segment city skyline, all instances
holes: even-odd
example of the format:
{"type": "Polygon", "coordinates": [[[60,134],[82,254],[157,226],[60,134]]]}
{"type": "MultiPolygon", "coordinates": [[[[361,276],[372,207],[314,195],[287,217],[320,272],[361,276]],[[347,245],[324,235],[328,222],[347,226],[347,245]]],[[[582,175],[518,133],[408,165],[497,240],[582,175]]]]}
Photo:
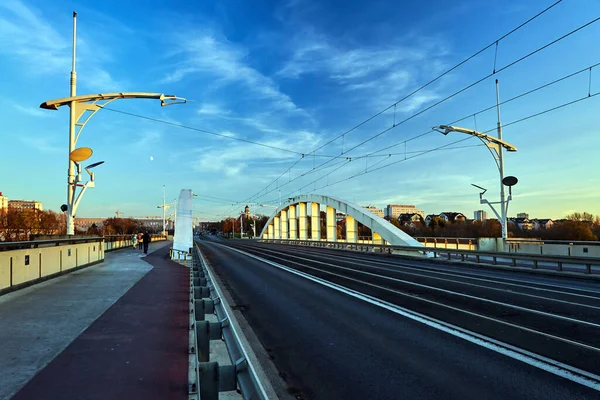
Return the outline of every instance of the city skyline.
{"type": "MultiPolygon", "coordinates": [[[[362,205],[414,204],[428,214],[454,210],[469,216],[481,208],[493,217],[491,210],[479,204],[479,192],[472,183],[488,188],[485,198],[497,201],[499,181],[494,162],[485,148],[472,139],[456,145],[457,149],[433,151],[419,156],[415,151],[434,149],[467,137],[460,134],[429,134],[372,157],[363,156],[495,104],[493,77],[344,155],[356,159],[310,174],[311,169],[368,139],[386,127],[403,120],[491,72],[494,65],[493,48],[372,121],[317,151],[318,156],[302,157],[279,149],[307,154],[387,106],[506,33],[550,4],[544,1],[477,4],[471,0],[450,5],[440,1],[434,13],[416,4],[404,6],[412,17],[389,15],[394,2],[382,2],[367,6],[357,2],[335,10],[330,5],[307,1],[291,1],[284,4],[182,5],[177,12],[160,5],[137,14],[132,5],[113,2],[84,7],[72,1],[51,5],[41,1],[0,3],[0,34],[15,40],[0,43],[0,52],[6,60],[0,68],[8,80],[0,118],[6,121],[0,154],[5,169],[14,166],[16,173],[3,176],[0,189],[11,199],[32,199],[57,212],[66,197],[68,110],[40,110],[40,102],[68,95],[70,60],[71,10],[78,9],[78,94],[118,91],[153,91],[186,97],[195,101],[181,106],[162,108],[150,100],[115,101],[110,108],[241,139],[268,144],[268,148],[103,110],[92,119],[82,135],[79,145],[94,148],[92,161],[107,160],[96,172],[96,188],[85,193],[77,217],[111,217],[118,209],[126,215],[159,215],[163,184],[167,189],[167,201],[177,198],[181,189],[190,188],[201,196],[194,199],[194,211],[204,221],[235,214],[247,204],[268,216],[272,210],[251,204],[278,204],[278,186],[283,198],[299,189],[331,195],[362,205]],[[398,164],[340,183],[336,182],[388,163],[387,159],[398,164]],[[178,26],[174,34],[148,30],[147,26],[178,26]],[[448,16],[469,22],[469,28],[441,22],[448,16]],[[265,188],[264,193],[248,202],[243,201],[265,188]],[[119,4],[119,14],[107,11],[119,4]]],[[[560,219],[575,211],[600,214],[600,180],[591,166],[599,143],[597,97],[518,123],[508,124],[600,90],[599,72],[592,68],[590,77],[585,73],[501,107],[505,139],[519,150],[506,156],[506,174],[518,177],[508,215],[527,212],[534,217],[560,219]]],[[[600,33],[600,24],[594,24],[494,77],[499,79],[501,102],[600,61],[591,49],[600,33]]],[[[600,8],[598,3],[583,0],[577,7],[566,1],[499,44],[496,65],[500,68],[587,22],[600,8]]],[[[483,131],[495,128],[495,109],[461,121],[458,125],[483,131]]]]}

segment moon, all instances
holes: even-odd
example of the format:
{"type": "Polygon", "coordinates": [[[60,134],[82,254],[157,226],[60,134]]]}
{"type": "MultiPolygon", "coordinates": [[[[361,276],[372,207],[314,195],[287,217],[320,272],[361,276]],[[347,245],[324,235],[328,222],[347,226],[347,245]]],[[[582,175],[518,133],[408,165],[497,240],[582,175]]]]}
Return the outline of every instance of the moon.
{"type": "Polygon", "coordinates": [[[150,156],[150,161],[153,161],[154,159],[154,157],[152,156],[150,156]]]}

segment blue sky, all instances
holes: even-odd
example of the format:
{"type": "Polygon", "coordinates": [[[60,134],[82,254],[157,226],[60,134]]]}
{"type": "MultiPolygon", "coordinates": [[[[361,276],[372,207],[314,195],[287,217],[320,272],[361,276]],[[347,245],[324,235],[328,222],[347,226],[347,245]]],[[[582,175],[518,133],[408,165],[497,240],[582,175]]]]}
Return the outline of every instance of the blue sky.
{"type": "MultiPolygon", "coordinates": [[[[599,21],[353,150],[347,150],[494,71],[493,47],[423,90],[352,132],[311,154],[318,147],[395,102],[550,5],[552,1],[430,1],[425,3],[390,1],[289,1],[139,2],[0,1],[0,92],[0,190],[11,199],[37,199],[56,211],[66,196],[68,108],[53,111],[38,109],[42,101],[68,96],[73,9],[78,12],[78,94],[135,91],[175,94],[194,101],[187,104],[161,108],[155,100],[116,100],[111,108],[294,151],[286,152],[104,110],[94,115],[77,144],[95,149],[91,161],[106,160],[96,171],[96,188],[86,192],[77,215],[81,217],[112,216],[117,208],[127,216],[158,215],[163,185],[167,186],[167,202],[175,199],[183,187],[198,193],[193,210],[205,221],[243,209],[230,203],[254,197],[254,202],[276,204],[279,198],[314,191],[366,205],[414,204],[428,212],[459,211],[469,215],[481,206],[473,183],[486,187],[491,201],[498,196],[498,173],[491,155],[473,139],[455,145],[464,147],[417,155],[416,151],[433,149],[467,137],[456,132],[446,136],[434,132],[405,143],[401,143],[433,127],[472,115],[456,124],[482,131],[495,128],[495,110],[471,116],[495,102],[494,79],[499,79],[502,101],[599,62],[599,21]],[[342,179],[392,163],[397,163],[337,184],[342,179]],[[401,145],[366,158],[360,157],[396,143],[401,145]],[[311,172],[312,168],[330,160],[324,167],[311,172]],[[267,188],[297,160],[297,164],[267,188]]],[[[519,148],[506,156],[506,174],[519,177],[509,215],[528,211],[531,216],[559,218],[574,210],[600,214],[599,144],[599,96],[504,128],[504,139],[519,148]]],[[[566,0],[498,44],[496,67],[500,68],[599,16],[600,3],[593,0],[566,0]]],[[[502,106],[504,124],[588,95],[590,74],[584,73],[502,106]]],[[[600,69],[592,69],[591,94],[600,91],[600,69]]],[[[255,208],[256,212],[271,213],[269,208],[255,208]]]]}

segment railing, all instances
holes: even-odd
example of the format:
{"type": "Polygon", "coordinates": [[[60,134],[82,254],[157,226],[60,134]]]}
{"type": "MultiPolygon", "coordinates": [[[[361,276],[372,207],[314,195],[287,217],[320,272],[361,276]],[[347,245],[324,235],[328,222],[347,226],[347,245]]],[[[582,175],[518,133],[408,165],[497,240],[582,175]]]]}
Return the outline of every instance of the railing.
{"type": "Polygon", "coordinates": [[[47,240],[26,241],[10,242],[0,242],[0,251],[6,251],[22,249],[33,249],[38,248],[58,246],[66,244],[73,244],[95,242],[103,241],[103,237],[87,237],[85,238],[59,239],[47,240]]]}
{"type": "Polygon", "coordinates": [[[236,321],[232,319],[228,311],[229,307],[218,286],[211,271],[197,245],[195,245],[192,260],[190,292],[190,355],[189,394],[194,399],[210,400],[217,399],[219,391],[237,390],[238,385],[242,395],[246,399],[261,399],[265,400],[269,398],[253,364],[250,360],[240,338],[240,328],[236,321]],[[224,340],[227,347],[232,365],[220,365],[216,362],[211,362],[209,358],[210,346],[210,340],[224,340]],[[214,313],[219,322],[210,322],[205,320],[206,313],[214,313]]]}
{"type": "Polygon", "coordinates": [[[468,250],[477,250],[478,242],[478,238],[468,238],[446,237],[415,237],[415,239],[422,243],[427,247],[432,247],[437,248],[439,247],[460,249],[462,245],[462,248],[468,250]]]}
{"type": "Polygon", "coordinates": [[[286,244],[317,247],[324,247],[348,250],[379,253],[412,255],[421,257],[428,256],[434,258],[443,258],[451,261],[470,262],[481,264],[514,267],[522,267],[534,269],[545,269],[552,268],[560,272],[566,272],[584,274],[600,273],[600,257],[555,256],[508,252],[492,252],[437,248],[419,248],[411,246],[398,246],[384,245],[314,241],[286,240],[262,239],[258,242],[286,244]],[[565,269],[566,265],[570,268],[565,269]]]}

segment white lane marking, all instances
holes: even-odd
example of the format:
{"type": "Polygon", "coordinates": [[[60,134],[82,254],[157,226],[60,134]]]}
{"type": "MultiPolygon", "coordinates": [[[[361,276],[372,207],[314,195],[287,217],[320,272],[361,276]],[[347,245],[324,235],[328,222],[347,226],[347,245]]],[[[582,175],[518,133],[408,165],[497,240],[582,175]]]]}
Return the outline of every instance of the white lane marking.
{"type": "MultiPolygon", "coordinates": [[[[592,293],[600,295],[600,291],[584,288],[532,281],[523,280],[519,280],[507,277],[491,277],[485,274],[479,274],[469,271],[458,271],[448,272],[448,269],[444,269],[428,265],[421,265],[417,266],[413,264],[406,264],[409,260],[398,259],[399,263],[380,260],[369,262],[396,267],[401,267],[409,269],[426,270],[441,274],[453,275],[461,277],[467,277],[470,279],[476,279],[487,280],[481,277],[497,279],[497,281],[491,280],[493,282],[516,285],[532,289],[550,291],[575,296],[589,298],[597,300],[600,298],[596,296],[590,296],[577,293],[565,292],[558,290],[523,285],[523,281],[535,285],[559,288],[592,293]],[[517,283],[507,283],[509,282],[519,282],[517,283]]],[[[336,255],[336,257],[340,257],[358,261],[366,261],[365,258],[355,257],[350,257],[351,253],[347,255],[336,255]]],[[[295,246],[294,249],[298,248],[306,251],[306,247],[300,246],[295,246]]],[[[331,254],[329,251],[324,251],[322,253],[331,254]]],[[[328,249],[316,248],[321,250],[334,250],[328,249]]],[[[429,259],[423,261],[435,262],[429,259]]],[[[276,246],[290,246],[288,245],[273,245],[276,246]]]]}
{"type": "MultiPolygon", "coordinates": [[[[239,253],[312,281],[366,302],[380,307],[426,325],[485,348],[543,370],[558,376],[580,384],[600,392],[600,376],[582,370],[536,354],[456,326],[373,297],[297,270],[229,246],[215,243],[213,244],[239,253]]],[[[504,324],[513,325],[502,321],[496,321],[504,324]]],[[[490,317],[480,316],[489,319],[490,317]]],[[[523,329],[533,331],[527,328],[523,329]]]]}
{"type": "MultiPolygon", "coordinates": [[[[550,301],[563,303],[600,310],[599,306],[590,305],[581,303],[558,299],[550,297],[540,296],[527,293],[519,292],[508,289],[499,288],[471,283],[458,280],[438,277],[426,274],[426,272],[415,268],[401,266],[399,265],[395,268],[376,266],[379,264],[388,265],[374,261],[355,259],[350,260],[360,260],[367,268],[371,268],[388,272],[394,272],[416,276],[431,279],[455,283],[463,285],[484,288],[491,290],[503,292],[517,295],[531,297],[550,301]],[[411,270],[418,270],[422,273],[411,272],[403,270],[403,268],[411,270]],[[374,265],[365,265],[366,264],[376,264],[374,265]]],[[[350,262],[346,257],[317,255],[317,254],[306,252],[299,253],[322,259],[334,261],[338,260],[343,261],[350,262]]],[[[519,285],[511,283],[501,282],[486,279],[465,277],[463,278],[488,282],[501,285],[514,286],[520,286],[530,288],[525,285],[519,285]]],[[[452,274],[447,274],[440,272],[431,271],[431,273],[436,274],[449,275],[455,278],[459,277],[452,274]]],[[[567,295],[573,295],[570,293],[551,290],[552,292],[563,293],[567,295]]],[[[599,298],[584,295],[583,297],[590,297],[599,301],[599,298]]],[[[542,289],[540,290],[548,291],[548,289],[542,289]]],[[[576,294],[573,296],[581,296],[576,294]]]]}
{"type": "MultiPolygon", "coordinates": [[[[329,266],[335,268],[375,277],[386,280],[429,289],[432,290],[475,300],[489,303],[536,314],[542,315],[548,317],[591,326],[595,328],[600,328],[600,324],[595,323],[537,310],[498,301],[475,296],[429,285],[422,284],[401,279],[384,276],[377,274],[340,266],[333,264],[297,256],[288,253],[287,256],[315,263],[329,266]]],[[[274,253],[274,250],[264,250],[268,253],[274,253]]],[[[271,257],[279,258],[276,255],[271,257]]]]}

